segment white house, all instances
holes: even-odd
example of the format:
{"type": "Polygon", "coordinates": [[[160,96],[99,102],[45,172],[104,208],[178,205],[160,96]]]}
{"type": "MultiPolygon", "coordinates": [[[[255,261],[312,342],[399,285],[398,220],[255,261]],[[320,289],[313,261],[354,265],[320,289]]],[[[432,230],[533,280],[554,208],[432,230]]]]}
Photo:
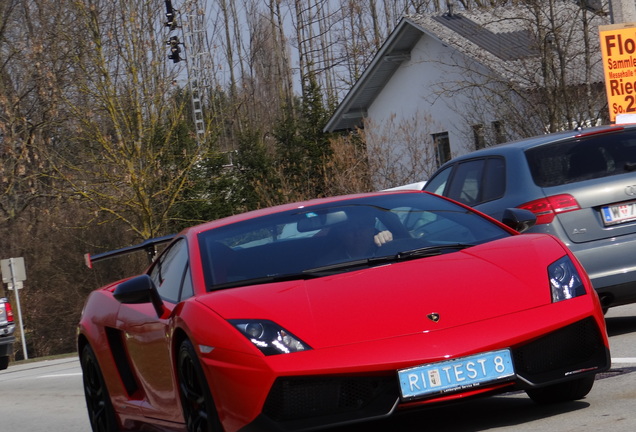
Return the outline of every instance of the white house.
{"type": "MultiPolygon", "coordinates": [[[[346,95],[325,127],[325,131],[352,130],[360,128],[365,135],[370,159],[381,157],[387,159],[379,166],[392,167],[393,172],[378,173],[376,180],[377,186],[382,188],[426,179],[437,166],[452,157],[488,145],[499,143],[523,135],[518,132],[524,125],[510,129],[512,119],[524,118],[522,107],[533,100],[525,96],[537,94],[536,88],[550,85],[548,80],[561,79],[545,65],[560,63],[568,75],[566,84],[578,87],[595,96],[594,103],[606,103],[602,87],[602,69],[597,26],[610,23],[610,16],[589,8],[582,9],[579,2],[556,1],[552,10],[533,10],[525,6],[503,8],[486,11],[449,11],[439,15],[415,15],[402,18],[359,79],[346,95]],[[565,41],[572,47],[567,56],[558,56],[551,45],[565,41]],[[554,14],[550,23],[547,14],[554,14]]],[[[540,129],[546,125],[528,124],[528,131],[540,129]]],[[[581,122],[599,121],[582,116],[581,122]]],[[[584,110],[578,106],[571,106],[575,110],[584,110]]],[[[554,121],[560,121],[558,112],[554,121]]]]}

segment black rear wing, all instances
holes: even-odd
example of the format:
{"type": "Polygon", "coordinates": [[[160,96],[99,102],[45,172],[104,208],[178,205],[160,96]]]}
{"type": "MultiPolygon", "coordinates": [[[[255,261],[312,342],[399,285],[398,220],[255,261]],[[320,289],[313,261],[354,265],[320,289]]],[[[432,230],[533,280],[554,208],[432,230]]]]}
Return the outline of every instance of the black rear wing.
{"type": "Polygon", "coordinates": [[[160,244],[170,242],[176,235],[170,235],[161,237],[146,240],[139,244],[115,250],[93,255],[87,252],[84,256],[86,266],[92,269],[92,264],[98,261],[114,257],[123,255],[142,250],[145,250],[151,263],[157,252],[156,246],[160,244]]]}

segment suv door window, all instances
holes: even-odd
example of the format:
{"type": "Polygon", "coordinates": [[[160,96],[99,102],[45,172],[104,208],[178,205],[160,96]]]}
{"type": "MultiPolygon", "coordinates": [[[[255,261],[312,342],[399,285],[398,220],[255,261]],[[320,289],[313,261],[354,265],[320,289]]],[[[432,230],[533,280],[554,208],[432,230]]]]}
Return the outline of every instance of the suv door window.
{"type": "Polygon", "coordinates": [[[501,157],[492,157],[469,160],[450,166],[437,174],[426,185],[424,190],[449,197],[466,205],[473,206],[502,197],[506,189],[505,160],[501,157]]]}
{"type": "Polygon", "coordinates": [[[444,191],[446,187],[448,180],[454,166],[450,166],[441,171],[427,182],[423,190],[440,195],[444,195],[444,191]]]}
{"type": "Polygon", "coordinates": [[[506,187],[506,175],[505,162],[504,158],[498,157],[493,157],[486,160],[487,161],[483,178],[483,189],[480,203],[494,200],[503,197],[506,187]]]}
{"type": "Polygon", "coordinates": [[[458,164],[456,168],[447,192],[447,196],[466,205],[473,206],[481,202],[481,191],[483,171],[486,163],[486,159],[479,159],[477,160],[472,160],[458,164]]]}

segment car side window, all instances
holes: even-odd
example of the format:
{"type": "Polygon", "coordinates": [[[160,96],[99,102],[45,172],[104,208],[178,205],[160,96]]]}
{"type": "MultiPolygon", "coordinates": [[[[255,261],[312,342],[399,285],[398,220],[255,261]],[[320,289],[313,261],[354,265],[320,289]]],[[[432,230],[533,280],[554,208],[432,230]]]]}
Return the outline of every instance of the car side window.
{"type": "Polygon", "coordinates": [[[450,175],[454,166],[450,166],[441,171],[427,182],[423,190],[440,195],[443,195],[450,175]]]}
{"type": "Polygon", "coordinates": [[[504,157],[493,157],[488,159],[487,158],[486,169],[483,178],[481,200],[478,204],[485,202],[494,200],[503,197],[506,187],[506,170],[504,157]]]}
{"type": "Polygon", "coordinates": [[[472,160],[458,164],[446,194],[448,197],[467,205],[473,206],[481,202],[481,192],[483,172],[486,162],[485,158],[484,159],[472,160]]]}
{"type": "Polygon", "coordinates": [[[180,296],[180,301],[182,301],[193,296],[194,295],[194,291],[191,277],[191,273],[189,264],[186,269],[186,273],[183,281],[182,288],[180,296]]]}
{"type": "Polygon", "coordinates": [[[189,277],[189,272],[186,274],[188,267],[188,254],[185,240],[180,240],[171,245],[159,258],[152,269],[150,275],[156,286],[161,297],[165,300],[175,303],[179,302],[181,289],[185,277],[189,277]]]}

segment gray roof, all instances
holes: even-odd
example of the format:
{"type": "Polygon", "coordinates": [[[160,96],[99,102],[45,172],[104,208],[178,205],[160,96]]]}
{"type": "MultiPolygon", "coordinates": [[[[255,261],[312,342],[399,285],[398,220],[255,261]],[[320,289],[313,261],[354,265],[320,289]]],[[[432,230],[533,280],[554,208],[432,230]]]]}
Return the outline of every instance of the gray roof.
{"type": "Polygon", "coordinates": [[[540,53],[536,45],[536,40],[529,30],[517,30],[513,31],[496,33],[489,29],[480,25],[471,19],[460,14],[436,16],[430,17],[435,21],[447,27],[462,37],[472,42],[478,46],[505,61],[510,61],[522,58],[535,56],[540,53]]]}
{"type": "MultiPolygon", "coordinates": [[[[410,52],[421,37],[431,37],[461,53],[466,57],[478,62],[497,74],[501,79],[513,82],[521,88],[531,88],[541,82],[538,38],[532,33],[530,24],[538,20],[527,7],[520,6],[476,11],[463,11],[454,14],[414,15],[403,17],[358,80],[344,98],[325,127],[326,131],[350,129],[361,126],[368,108],[403,61],[409,59],[410,52]]],[[[571,54],[568,60],[569,79],[572,85],[587,82],[603,82],[603,72],[598,37],[598,25],[608,24],[610,19],[587,12],[588,19],[592,17],[593,21],[589,26],[589,31],[596,33],[591,38],[591,47],[595,51],[590,69],[585,67],[585,56],[577,54],[583,52],[583,26],[566,25],[568,49],[571,54]]],[[[582,9],[573,2],[556,3],[556,13],[562,23],[582,23],[582,9]]]]}

